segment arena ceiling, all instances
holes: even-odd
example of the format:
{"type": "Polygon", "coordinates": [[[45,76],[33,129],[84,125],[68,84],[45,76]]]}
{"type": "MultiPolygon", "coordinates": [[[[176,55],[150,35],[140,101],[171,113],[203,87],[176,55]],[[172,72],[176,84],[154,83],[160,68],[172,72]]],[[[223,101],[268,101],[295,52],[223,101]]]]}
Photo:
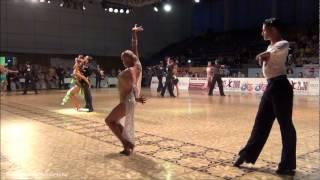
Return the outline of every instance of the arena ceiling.
{"type": "MultiPolygon", "coordinates": [[[[85,2],[89,2],[90,4],[90,2],[96,4],[101,3],[103,1],[110,3],[119,4],[132,7],[141,7],[153,4],[162,1],[160,0],[85,0],[85,2]]],[[[82,0],[71,0],[74,1],[84,1],[82,0]]]]}
{"type": "Polygon", "coordinates": [[[153,4],[157,2],[160,2],[160,0],[107,0],[110,2],[122,4],[127,5],[134,7],[140,7],[153,4]]]}

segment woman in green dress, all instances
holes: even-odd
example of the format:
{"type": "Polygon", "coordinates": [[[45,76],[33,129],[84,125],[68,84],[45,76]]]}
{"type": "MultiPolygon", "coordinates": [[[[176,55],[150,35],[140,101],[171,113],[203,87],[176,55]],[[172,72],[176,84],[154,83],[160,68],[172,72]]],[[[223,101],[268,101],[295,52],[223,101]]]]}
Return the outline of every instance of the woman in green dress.
{"type": "Polygon", "coordinates": [[[77,95],[81,95],[82,96],[80,81],[83,80],[90,85],[90,84],[87,78],[81,74],[80,70],[80,66],[81,66],[84,60],[82,59],[85,58],[81,55],[80,55],[76,58],[75,59],[75,63],[73,67],[73,71],[71,83],[70,83],[72,86],[67,92],[62,101],[61,105],[65,105],[70,99],[73,105],[77,110],[78,111],[80,109],[81,105],[79,98],[78,99],[77,95]]]}

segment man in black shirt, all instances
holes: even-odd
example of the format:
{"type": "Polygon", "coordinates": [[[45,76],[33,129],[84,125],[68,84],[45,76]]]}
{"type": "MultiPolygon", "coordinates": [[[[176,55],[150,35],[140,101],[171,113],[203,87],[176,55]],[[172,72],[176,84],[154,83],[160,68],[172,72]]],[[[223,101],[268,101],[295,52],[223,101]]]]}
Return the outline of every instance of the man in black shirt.
{"type": "MultiPolygon", "coordinates": [[[[87,112],[93,112],[92,98],[90,88],[90,84],[88,84],[83,80],[81,80],[80,83],[84,91],[84,94],[86,103],[85,108],[86,108],[90,111],[87,112]]],[[[92,57],[88,56],[87,55],[84,59],[84,63],[81,68],[81,72],[87,79],[92,74],[92,70],[89,66],[89,61],[92,60],[92,57]]]]}
{"type": "Polygon", "coordinates": [[[38,93],[36,86],[37,75],[35,71],[32,68],[32,67],[28,61],[25,66],[25,69],[23,74],[24,74],[25,81],[25,85],[23,95],[26,95],[27,93],[27,89],[29,88],[30,84],[35,92],[35,94],[39,94],[38,93]]]}

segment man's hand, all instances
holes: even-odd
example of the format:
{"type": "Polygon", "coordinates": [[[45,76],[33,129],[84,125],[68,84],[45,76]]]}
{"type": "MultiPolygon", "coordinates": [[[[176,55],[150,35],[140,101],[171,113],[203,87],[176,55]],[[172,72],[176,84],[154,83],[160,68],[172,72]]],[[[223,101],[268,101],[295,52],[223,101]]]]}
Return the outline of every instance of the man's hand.
{"type": "Polygon", "coordinates": [[[264,52],[262,53],[261,53],[256,56],[256,60],[259,61],[259,64],[262,65],[263,61],[267,62],[270,58],[270,54],[271,56],[270,52],[264,52]]]}
{"type": "Polygon", "coordinates": [[[270,57],[271,53],[270,55],[270,52],[264,52],[262,53],[261,53],[256,56],[256,60],[268,61],[270,57]]]}

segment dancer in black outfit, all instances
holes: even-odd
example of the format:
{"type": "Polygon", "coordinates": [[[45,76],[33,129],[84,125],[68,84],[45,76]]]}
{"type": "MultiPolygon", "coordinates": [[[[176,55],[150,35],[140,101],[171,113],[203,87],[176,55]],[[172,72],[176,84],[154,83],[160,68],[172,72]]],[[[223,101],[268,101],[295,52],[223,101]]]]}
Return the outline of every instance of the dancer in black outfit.
{"type": "Polygon", "coordinates": [[[220,69],[225,66],[221,65],[220,64],[218,60],[217,61],[216,59],[215,64],[213,67],[213,76],[208,95],[211,96],[213,95],[213,90],[217,81],[218,85],[219,91],[220,92],[220,96],[225,96],[223,89],[222,74],[221,76],[220,69]]]}
{"type": "Polygon", "coordinates": [[[267,87],[262,97],[256,117],[254,126],[250,137],[245,147],[239,152],[239,156],[234,165],[238,167],[245,162],[254,164],[262,150],[263,147],[266,142],[272,127],[273,123],[276,117],[280,126],[282,141],[282,149],[281,160],[276,173],[282,175],[294,175],[296,167],[296,131],[292,121],[293,99],[293,89],[286,76],[286,68],[285,63],[287,58],[289,46],[288,41],[283,40],[281,34],[281,27],[279,21],[274,18],[266,19],[263,24],[262,33],[263,39],[270,42],[267,51],[257,55],[256,59],[262,64],[262,70],[264,75],[267,79],[268,83],[267,87]]]}
{"type": "Polygon", "coordinates": [[[35,92],[35,94],[38,94],[37,88],[36,87],[37,75],[35,71],[33,69],[29,62],[27,62],[25,66],[24,75],[25,81],[25,85],[23,95],[26,95],[27,93],[27,91],[30,85],[31,85],[32,88],[35,92]]]}

